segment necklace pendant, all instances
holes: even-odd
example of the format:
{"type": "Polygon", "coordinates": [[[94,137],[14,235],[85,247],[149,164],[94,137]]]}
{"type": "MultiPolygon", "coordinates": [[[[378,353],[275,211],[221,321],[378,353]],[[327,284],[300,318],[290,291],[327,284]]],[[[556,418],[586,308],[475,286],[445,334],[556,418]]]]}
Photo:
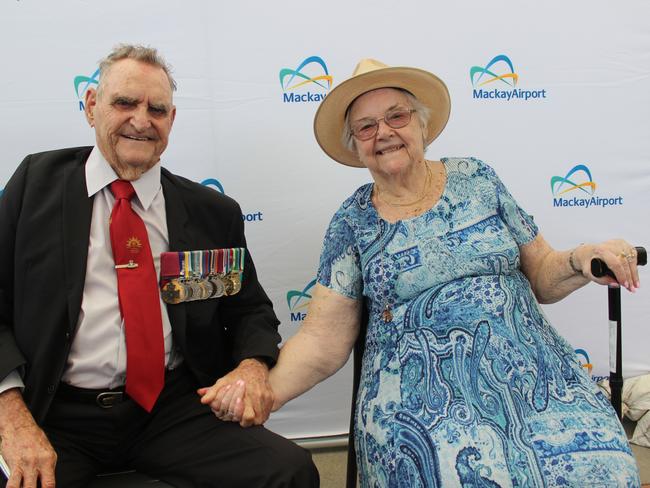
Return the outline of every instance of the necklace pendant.
{"type": "Polygon", "coordinates": [[[386,304],[384,309],[382,313],[382,317],[385,323],[390,323],[393,319],[393,315],[390,309],[388,304],[386,304]]]}

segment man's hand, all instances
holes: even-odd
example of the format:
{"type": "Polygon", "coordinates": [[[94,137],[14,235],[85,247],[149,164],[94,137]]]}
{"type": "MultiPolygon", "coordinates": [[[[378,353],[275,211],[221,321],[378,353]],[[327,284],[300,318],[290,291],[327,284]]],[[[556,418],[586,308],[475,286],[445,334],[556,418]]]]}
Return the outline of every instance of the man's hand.
{"type": "Polygon", "coordinates": [[[0,437],[2,438],[1,451],[3,457],[11,470],[11,474],[5,488],[36,488],[39,480],[41,488],[55,488],[55,468],[57,456],[45,434],[38,426],[26,406],[18,389],[11,389],[0,394],[0,437]]]}
{"type": "Polygon", "coordinates": [[[245,359],[232,371],[220,379],[212,386],[199,389],[198,393],[201,397],[201,403],[208,404],[216,415],[224,420],[238,421],[242,427],[248,427],[252,425],[262,425],[269,417],[274,398],[268,379],[269,370],[265,363],[256,359],[245,359]]]}

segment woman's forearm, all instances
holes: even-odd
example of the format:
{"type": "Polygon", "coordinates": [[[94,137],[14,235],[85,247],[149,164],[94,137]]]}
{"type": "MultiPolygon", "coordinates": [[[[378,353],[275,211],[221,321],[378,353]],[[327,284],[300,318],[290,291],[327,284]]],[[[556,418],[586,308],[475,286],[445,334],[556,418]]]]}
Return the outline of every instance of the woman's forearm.
{"type": "Polygon", "coordinates": [[[305,328],[293,336],[281,349],[279,358],[275,367],[271,370],[269,378],[275,397],[273,410],[276,410],[290,400],[309,390],[314,386],[339,370],[348,360],[354,341],[346,340],[333,334],[322,334],[305,328]]]}
{"type": "Polygon", "coordinates": [[[275,398],[273,410],[277,410],[286,402],[307,391],[319,382],[332,375],[346,363],[359,332],[361,309],[361,301],[344,296],[317,283],[314,289],[307,315],[300,329],[281,349],[277,365],[271,370],[269,380],[273,389],[275,398]]]}
{"type": "Polygon", "coordinates": [[[537,299],[541,303],[553,303],[562,299],[571,293],[587,284],[591,280],[583,275],[580,262],[576,257],[577,248],[567,251],[556,251],[552,250],[547,253],[540,262],[539,268],[535,274],[535,280],[530,282],[537,299]]]}

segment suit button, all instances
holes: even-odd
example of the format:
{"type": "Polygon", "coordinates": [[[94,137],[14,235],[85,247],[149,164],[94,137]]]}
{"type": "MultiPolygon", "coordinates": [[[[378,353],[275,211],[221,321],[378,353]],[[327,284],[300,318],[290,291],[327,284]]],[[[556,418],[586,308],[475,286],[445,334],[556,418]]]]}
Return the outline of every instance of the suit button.
{"type": "Polygon", "coordinates": [[[47,390],[49,394],[53,394],[55,391],[55,386],[54,384],[50,384],[47,389],[47,390]]]}
{"type": "Polygon", "coordinates": [[[67,332],[66,331],[65,336],[66,341],[70,341],[70,334],[71,333],[67,332]]]}

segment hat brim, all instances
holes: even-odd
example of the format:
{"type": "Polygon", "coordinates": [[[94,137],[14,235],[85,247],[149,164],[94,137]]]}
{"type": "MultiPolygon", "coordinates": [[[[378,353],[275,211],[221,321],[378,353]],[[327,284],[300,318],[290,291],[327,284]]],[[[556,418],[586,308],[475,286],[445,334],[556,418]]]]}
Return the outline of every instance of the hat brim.
{"type": "Polygon", "coordinates": [[[314,119],[314,131],[317,142],[326,154],[341,164],[357,167],[364,167],[355,152],[349,150],[343,145],[342,138],[346,110],[357,97],[371,90],[390,87],[406,89],[431,110],[425,141],[427,145],[437,138],[446,125],[449,118],[451,104],[448,90],[443,81],[431,73],[416,68],[404,67],[388,67],[357,75],[345,81],[333,89],[320,104],[314,119]]]}

